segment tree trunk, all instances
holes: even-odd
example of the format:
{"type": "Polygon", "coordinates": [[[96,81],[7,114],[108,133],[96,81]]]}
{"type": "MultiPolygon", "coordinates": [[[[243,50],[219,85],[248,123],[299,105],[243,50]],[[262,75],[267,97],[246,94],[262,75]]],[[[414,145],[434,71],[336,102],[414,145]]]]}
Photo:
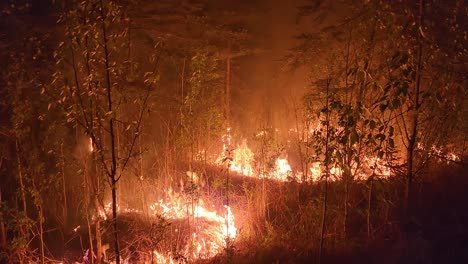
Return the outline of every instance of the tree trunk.
{"type": "Polygon", "coordinates": [[[228,48],[228,52],[226,62],[226,82],[225,101],[225,110],[226,114],[227,126],[230,127],[230,101],[231,87],[230,82],[231,84],[231,44],[229,41],[228,48]]]}
{"type": "MultiPolygon", "coordinates": [[[[1,210],[0,212],[0,249],[4,249],[6,246],[7,241],[6,240],[6,232],[5,225],[3,215],[1,210]]],[[[2,169],[3,161],[3,156],[4,155],[0,156],[0,170],[2,169]]],[[[0,204],[2,204],[2,198],[1,185],[0,188],[0,204]]]]}
{"type": "Polygon", "coordinates": [[[62,184],[63,204],[63,212],[62,210],[63,215],[62,215],[64,223],[64,226],[66,226],[68,221],[67,222],[68,216],[68,212],[67,197],[66,188],[65,169],[65,157],[63,151],[63,139],[60,145],[61,157],[61,168],[62,184]]]}
{"type": "Polygon", "coordinates": [[[422,56],[422,38],[421,33],[423,29],[424,9],[424,0],[419,0],[419,15],[418,28],[417,39],[418,43],[417,52],[416,79],[415,83],[414,104],[413,109],[411,112],[411,124],[409,136],[407,150],[406,148],[407,156],[407,169],[405,195],[405,203],[404,208],[405,216],[409,218],[413,208],[413,186],[414,174],[413,170],[414,166],[414,152],[417,141],[417,137],[418,119],[420,104],[419,99],[421,80],[422,56]]]}
{"type": "Polygon", "coordinates": [[[43,227],[44,223],[44,217],[43,212],[42,201],[41,203],[38,207],[38,216],[39,230],[40,248],[40,255],[41,263],[45,263],[45,252],[44,235],[44,231],[43,227]]]}
{"type": "MultiPolygon", "coordinates": [[[[115,141],[116,137],[114,129],[114,118],[112,114],[109,120],[109,130],[111,145],[110,149],[111,151],[111,166],[108,175],[111,181],[112,207],[112,221],[114,242],[114,246],[115,258],[116,264],[120,264],[120,253],[118,239],[117,209],[117,166],[116,145],[115,141]]],[[[100,8],[102,23],[103,43],[104,53],[106,80],[107,101],[108,107],[108,111],[113,114],[112,89],[110,68],[109,57],[109,53],[107,44],[106,19],[106,14],[104,13],[104,9],[103,0],[100,0],[100,8]]]]}
{"type": "Polygon", "coordinates": [[[371,202],[373,185],[373,181],[374,180],[370,179],[368,192],[368,196],[367,213],[367,232],[368,242],[371,238],[372,227],[371,224],[371,202]]]}
{"type": "Polygon", "coordinates": [[[102,261],[102,256],[104,255],[102,251],[102,238],[100,226],[99,213],[99,202],[97,194],[94,195],[94,199],[96,214],[95,230],[96,246],[96,257],[97,255],[96,261],[97,263],[101,263],[102,261]]]}
{"type": "Polygon", "coordinates": [[[112,194],[112,220],[113,230],[114,244],[114,248],[116,264],[120,264],[120,255],[118,239],[118,235],[117,214],[117,206],[116,185],[116,181],[115,176],[111,178],[112,194]]]}
{"type": "MultiPolygon", "coordinates": [[[[91,226],[91,222],[88,209],[89,208],[89,204],[87,207],[86,205],[86,220],[88,233],[90,246],[90,252],[94,252],[93,239],[93,235],[91,226]]],[[[91,264],[94,264],[94,258],[91,258],[91,264]]],[[[80,238],[81,240],[81,237],[80,238]]]]}
{"type": "Polygon", "coordinates": [[[347,227],[348,209],[348,200],[349,194],[348,196],[349,188],[349,176],[346,172],[344,175],[344,203],[343,230],[343,240],[346,244],[347,234],[347,227]]]}
{"type": "MultiPolygon", "coordinates": [[[[83,203],[85,214],[87,227],[88,237],[90,248],[90,252],[94,253],[93,238],[93,234],[91,225],[90,214],[90,193],[94,194],[92,191],[92,181],[87,163],[87,155],[80,152],[83,162],[83,171],[84,169],[83,178],[83,185],[82,183],[83,191],[82,189],[84,195],[83,198],[84,199],[83,203]]],[[[79,136],[79,128],[77,123],[75,129],[75,142],[77,143],[80,141],[79,136]]],[[[94,258],[91,258],[91,264],[94,264],[94,258]]],[[[84,246],[81,245],[82,251],[84,246]]],[[[80,237],[80,244],[81,242],[81,235],[80,237]]]]}
{"type": "MultiPolygon", "coordinates": [[[[6,233],[5,224],[4,224],[2,212],[0,210],[0,248],[3,249],[5,248],[7,244],[6,237],[6,233]]],[[[2,197],[1,188],[0,191],[0,205],[2,202],[2,197]]],[[[3,159],[2,160],[0,156],[0,163],[1,163],[3,159]]],[[[1,169],[1,165],[0,167],[1,169]]]]}
{"type": "Polygon", "coordinates": [[[326,225],[327,203],[328,188],[329,166],[329,150],[328,146],[329,140],[329,91],[330,81],[328,78],[326,85],[326,106],[327,110],[326,115],[326,132],[325,153],[325,157],[324,161],[325,165],[325,178],[323,196],[323,206],[321,226],[320,236],[319,257],[319,264],[322,262],[323,253],[324,247],[324,238],[326,230],[326,225]]]}
{"type": "Polygon", "coordinates": [[[26,197],[26,193],[25,189],[23,176],[22,165],[20,155],[20,148],[18,139],[16,138],[15,142],[16,152],[18,174],[20,186],[20,193],[22,205],[23,206],[22,210],[24,214],[25,218],[27,215],[27,210],[26,197]]]}

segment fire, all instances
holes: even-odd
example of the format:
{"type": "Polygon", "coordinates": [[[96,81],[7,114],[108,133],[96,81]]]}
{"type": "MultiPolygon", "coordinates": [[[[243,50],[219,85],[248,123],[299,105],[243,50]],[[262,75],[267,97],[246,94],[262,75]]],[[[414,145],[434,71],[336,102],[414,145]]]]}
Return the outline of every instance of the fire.
{"type": "Polygon", "coordinates": [[[453,161],[456,162],[461,160],[460,156],[436,146],[427,147],[420,143],[417,144],[417,149],[425,151],[427,151],[430,157],[433,157],[441,161],[443,160],[447,162],[453,161]]]}
{"type": "Polygon", "coordinates": [[[253,176],[254,174],[252,165],[254,157],[253,153],[247,145],[245,140],[243,140],[242,144],[236,148],[233,152],[234,156],[232,162],[230,166],[230,170],[233,171],[240,173],[247,176],[253,176]]]}
{"type": "MultiPolygon", "coordinates": [[[[373,174],[379,176],[383,178],[387,178],[391,176],[391,171],[389,167],[385,165],[385,164],[380,158],[372,157],[366,157],[365,159],[366,165],[367,165],[369,169],[371,169],[373,174]]],[[[361,177],[363,179],[367,179],[368,175],[363,174],[361,177]]]]}
{"type": "Polygon", "coordinates": [[[316,181],[320,180],[321,174],[320,162],[314,162],[310,168],[311,175],[312,181],[316,181]]]}
{"type": "MultiPolygon", "coordinates": [[[[218,164],[227,160],[229,161],[229,170],[247,176],[252,177],[267,178],[280,181],[287,181],[291,179],[295,179],[301,181],[303,173],[294,171],[290,165],[287,158],[277,158],[274,169],[261,175],[254,172],[253,165],[255,160],[255,156],[251,149],[249,148],[245,139],[236,148],[231,150],[230,128],[223,137],[224,147],[224,151],[221,156],[217,160],[218,164]]],[[[358,180],[365,180],[371,175],[376,175],[383,178],[387,178],[391,176],[391,169],[380,159],[376,157],[363,157],[363,163],[358,167],[356,163],[351,164],[350,174],[358,180]]],[[[317,161],[309,163],[309,169],[308,180],[315,182],[323,179],[323,164],[317,161]]],[[[343,175],[343,170],[335,165],[329,169],[329,176],[328,180],[333,181],[338,181],[343,175]]],[[[263,131],[256,136],[266,133],[263,131]]],[[[457,158],[454,154],[451,158],[457,158]]]]}
{"type": "MultiPolygon", "coordinates": [[[[221,214],[216,211],[213,204],[211,209],[206,206],[204,201],[200,198],[193,206],[190,202],[190,198],[183,194],[175,192],[170,188],[165,195],[165,199],[161,199],[148,207],[154,216],[161,215],[170,221],[188,219],[191,225],[187,243],[179,250],[178,254],[182,255],[190,260],[205,259],[209,259],[222,252],[227,244],[227,240],[232,240],[236,238],[237,234],[237,229],[235,225],[235,218],[230,206],[224,206],[221,214]]],[[[153,251],[152,254],[157,263],[179,263],[174,260],[171,252],[165,252],[153,251]]],[[[111,205],[109,202],[99,213],[100,217],[105,220],[111,212],[111,205]]],[[[142,213],[141,211],[131,208],[122,208],[118,205],[116,209],[120,212],[142,213]]],[[[174,232],[178,232],[177,228],[174,232]]]]}
{"type": "MultiPolygon", "coordinates": [[[[195,225],[194,229],[191,233],[191,242],[186,245],[182,251],[183,255],[187,256],[191,259],[207,259],[213,257],[221,252],[226,245],[226,239],[234,239],[237,235],[237,229],[235,225],[234,216],[229,206],[224,206],[225,211],[224,215],[220,215],[217,211],[206,207],[204,201],[201,199],[192,207],[184,196],[176,193],[169,189],[166,200],[161,200],[153,204],[150,208],[154,215],[160,214],[169,219],[193,219],[193,221],[204,221],[210,225],[195,225]]],[[[164,254],[156,252],[155,254],[159,260],[158,263],[173,263],[169,254],[164,254]]]]}
{"type": "MultiPolygon", "coordinates": [[[[177,253],[191,261],[209,259],[222,252],[230,240],[237,238],[237,229],[233,212],[229,206],[225,206],[221,209],[216,209],[215,205],[207,206],[204,200],[199,198],[195,199],[188,194],[168,189],[163,198],[151,204],[149,209],[153,216],[162,216],[177,225],[183,223],[172,231],[183,236],[186,241],[177,249],[177,253]],[[183,227],[184,223],[189,225],[188,229],[183,227]],[[182,235],[184,230],[189,232],[182,235]]],[[[231,147],[231,138],[229,129],[227,134],[223,136],[224,151],[217,160],[217,164],[227,162],[229,170],[250,177],[265,178],[284,182],[294,178],[300,182],[303,175],[299,172],[295,172],[284,154],[276,160],[273,168],[261,175],[254,171],[255,156],[245,140],[235,148],[231,147]]],[[[359,180],[365,180],[371,175],[378,175],[382,177],[387,177],[391,176],[391,171],[380,158],[372,157],[365,157],[363,162],[358,169],[356,164],[352,164],[351,173],[359,180]]],[[[305,180],[315,182],[323,179],[323,164],[317,161],[309,163],[308,176],[305,180]]],[[[173,257],[174,252],[157,250],[150,253],[157,263],[178,263],[173,257]]],[[[338,181],[342,176],[343,170],[333,165],[329,170],[329,181],[338,181]]],[[[111,212],[111,206],[109,202],[100,213],[100,217],[105,220],[111,212]]],[[[121,208],[117,206],[118,211],[138,213],[143,212],[130,208],[121,208]]],[[[188,177],[195,181],[198,177],[192,172],[187,172],[188,177]]]]}
{"type": "Polygon", "coordinates": [[[289,164],[287,160],[288,159],[282,159],[278,158],[275,163],[275,169],[272,174],[272,176],[271,178],[283,181],[286,181],[288,177],[292,172],[291,166],[289,164]]]}

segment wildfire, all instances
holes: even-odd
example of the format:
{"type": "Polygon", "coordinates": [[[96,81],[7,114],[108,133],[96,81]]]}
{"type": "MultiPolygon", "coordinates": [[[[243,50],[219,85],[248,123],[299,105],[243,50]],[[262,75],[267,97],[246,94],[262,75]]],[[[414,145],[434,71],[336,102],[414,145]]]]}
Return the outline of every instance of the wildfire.
{"type": "Polygon", "coordinates": [[[243,174],[247,176],[253,176],[254,174],[252,165],[254,156],[253,152],[250,149],[247,145],[245,140],[243,140],[242,144],[239,146],[233,151],[234,155],[232,162],[230,166],[230,170],[233,171],[243,174]]]}
{"type": "MultiPolygon", "coordinates": [[[[255,173],[253,167],[255,156],[251,149],[248,146],[246,140],[242,140],[242,144],[231,150],[230,147],[231,142],[230,129],[223,137],[224,145],[224,151],[217,162],[229,160],[229,170],[247,176],[252,177],[267,178],[280,181],[287,181],[291,179],[302,180],[304,176],[302,172],[294,171],[290,165],[287,158],[276,158],[274,170],[263,173],[255,173]]],[[[364,157],[362,164],[358,167],[357,163],[353,162],[350,169],[350,174],[358,180],[365,180],[371,175],[376,175],[383,178],[387,178],[391,176],[391,170],[382,160],[376,157],[364,157]]],[[[320,162],[309,162],[307,178],[314,182],[323,179],[323,164],[320,162]]],[[[329,181],[337,181],[343,176],[343,170],[335,165],[329,169],[329,181]]],[[[259,133],[265,133],[264,131],[259,133]]]]}
{"type": "MultiPolygon", "coordinates": [[[[194,229],[191,233],[191,242],[186,245],[182,251],[183,255],[188,256],[192,259],[205,259],[210,258],[220,253],[226,245],[226,239],[234,239],[237,234],[237,229],[235,226],[234,216],[229,206],[224,206],[225,211],[224,215],[220,215],[217,211],[208,209],[202,199],[198,200],[195,205],[191,206],[189,201],[182,195],[176,193],[169,189],[166,200],[161,200],[153,204],[150,208],[154,215],[161,214],[169,219],[193,219],[194,222],[201,221],[208,223],[208,225],[195,225],[194,229]]],[[[159,263],[172,263],[171,255],[155,252],[159,263]]]]}
{"type": "Polygon", "coordinates": [[[275,163],[275,169],[273,173],[272,174],[273,177],[271,178],[279,180],[286,181],[288,177],[292,172],[291,166],[289,164],[287,160],[288,159],[282,159],[278,158],[275,163]]]}
{"type": "MultiPolygon", "coordinates": [[[[237,229],[235,225],[235,218],[229,206],[224,206],[222,214],[217,213],[213,204],[211,209],[206,206],[204,201],[200,199],[191,204],[190,198],[183,194],[175,192],[170,188],[165,195],[165,199],[161,199],[148,207],[154,216],[161,215],[170,221],[188,219],[192,224],[187,242],[183,247],[179,249],[178,253],[190,260],[205,259],[209,259],[222,252],[226,246],[227,240],[235,239],[237,235],[237,229]]],[[[157,263],[178,263],[173,258],[173,253],[169,251],[165,252],[153,251],[152,254],[157,263]]],[[[104,205],[104,210],[99,211],[100,217],[105,220],[111,212],[111,204],[104,205]]],[[[123,212],[142,213],[141,211],[131,208],[122,208],[117,205],[117,210],[123,212]]],[[[178,233],[178,228],[174,230],[178,233]]],[[[187,223],[183,220],[182,223],[187,223]]]]}
{"type": "MultiPolygon", "coordinates": [[[[183,256],[191,261],[211,258],[220,253],[228,245],[228,241],[236,238],[237,234],[234,215],[229,206],[225,206],[221,209],[216,210],[215,204],[207,207],[203,199],[191,197],[190,193],[178,192],[168,189],[165,194],[164,198],[153,203],[148,207],[154,216],[162,216],[175,224],[173,231],[183,237],[184,242],[177,249],[176,254],[183,256]],[[188,229],[184,225],[189,225],[188,229]]],[[[307,179],[303,179],[304,175],[300,172],[295,172],[284,154],[276,159],[274,167],[262,173],[255,173],[254,168],[255,156],[245,140],[233,149],[231,145],[231,137],[228,130],[227,134],[223,136],[224,150],[217,160],[218,164],[227,162],[229,170],[250,177],[266,178],[281,181],[287,181],[293,178],[299,181],[303,180],[310,181],[319,181],[323,179],[324,170],[322,162],[313,162],[309,163],[307,179]]],[[[382,177],[390,177],[391,171],[382,160],[375,157],[365,157],[360,167],[355,164],[351,165],[351,173],[359,180],[365,180],[371,175],[378,175],[382,177]]],[[[157,263],[177,263],[173,256],[174,252],[167,249],[150,252],[157,263]]],[[[344,171],[333,165],[329,170],[329,181],[338,181],[341,177],[344,171]]],[[[100,212],[100,217],[106,219],[112,210],[110,202],[100,212]]],[[[121,208],[117,206],[117,211],[141,213],[141,211],[129,208],[121,208]]],[[[188,176],[192,181],[198,177],[192,172],[187,172],[188,176]]]]}
{"type": "Polygon", "coordinates": [[[420,143],[417,144],[417,149],[425,151],[427,151],[430,157],[433,157],[441,161],[443,160],[447,162],[453,161],[456,162],[461,160],[460,156],[452,152],[448,152],[448,151],[436,146],[427,147],[420,143]]]}

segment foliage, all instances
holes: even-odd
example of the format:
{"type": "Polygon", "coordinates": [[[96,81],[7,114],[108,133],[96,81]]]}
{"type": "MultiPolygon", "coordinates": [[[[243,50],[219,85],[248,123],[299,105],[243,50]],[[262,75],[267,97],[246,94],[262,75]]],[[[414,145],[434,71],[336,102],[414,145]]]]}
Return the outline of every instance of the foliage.
{"type": "Polygon", "coordinates": [[[182,126],[180,130],[179,141],[183,149],[188,150],[193,159],[198,153],[203,154],[197,158],[202,162],[207,157],[202,153],[210,153],[219,149],[219,144],[213,146],[213,142],[218,141],[221,137],[223,122],[221,100],[222,92],[220,80],[221,78],[218,59],[207,51],[200,50],[190,59],[190,73],[188,79],[189,89],[185,96],[181,110],[180,121],[182,126]]]}
{"type": "Polygon", "coordinates": [[[2,222],[4,222],[6,227],[6,231],[14,234],[13,238],[8,242],[10,243],[9,247],[0,253],[0,261],[8,262],[10,263],[17,262],[31,258],[36,255],[30,247],[31,239],[32,237],[30,231],[36,223],[21,211],[16,210],[15,208],[12,208],[5,202],[1,204],[1,210],[2,222]]]}

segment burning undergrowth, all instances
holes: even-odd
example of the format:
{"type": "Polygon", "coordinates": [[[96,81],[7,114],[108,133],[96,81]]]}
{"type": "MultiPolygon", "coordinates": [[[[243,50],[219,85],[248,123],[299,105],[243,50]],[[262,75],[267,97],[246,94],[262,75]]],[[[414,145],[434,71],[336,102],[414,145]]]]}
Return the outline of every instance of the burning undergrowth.
{"type": "MultiPolygon", "coordinates": [[[[179,191],[175,191],[171,188],[167,189],[161,199],[150,204],[146,211],[127,207],[118,206],[118,224],[122,234],[120,240],[126,254],[123,254],[129,262],[134,261],[141,263],[183,263],[209,259],[225,252],[237,236],[237,229],[235,225],[235,219],[230,207],[223,203],[223,199],[202,195],[200,190],[192,181],[186,186],[181,185],[179,191]]],[[[106,206],[100,213],[102,219],[110,224],[111,214],[110,206],[106,206]]],[[[112,255],[108,256],[112,259],[112,255]]]]}
{"type": "MultiPolygon", "coordinates": [[[[138,177],[137,182],[122,182],[129,189],[121,198],[129,204],[117,205],[122,255],[128,263],[171,263],[216,262],[220,257],[231,256],[235,248],[239,256],[257,249],[261,251],[278,247],[295,254],[307,257],[319,239],[318,235],[321,204],[322,186],[325,172],[323,164],[319,162],[307,162],[301,171],[294,158],[288,159],[287,150],[283,148],[268,155],[255,149],[252,151],[245,140],[233,147],[228,134],[223,154],[219,155],[214,154],[212,160],[194,161],[184,169],[192,169],[197,172],[181,170],[169,176],[170,181],[160,182],[156,179],[138,177]],[[135,206],[131,205],[130,200],[135,200],[135,206]]],[[[387,232],[387,226],[379,223],[387,223],[394,206],[386,200],[400,201],[396,193],[386,193],[384,198],[375,196],[375,193],[385,193],[385,186],[399,186],[399,179],[386,161],[373,156],[363,156],[361,164],[351,165],[348,173],[353,175],[353,181],[349,181],[346,187],[343,183],[343,172],[337,165],[329,168],[329,191],[334,194],[343,193],[347,187],[350,199],[346,202],[358,208],[356,212],[349,213],[344,220],[338,211],[342,209],[342,204],[337,195],[330,195],[329,202],[337,208],[329,212],[329,217],[334,220],[335,228],[344,224],[348,227],[346,231],[350,237],[370,237],[372,225],[387,232]],[[368,223],[367,229],[351,227],[364,222],[368,223]],[[370,214],[370,207],[384,217],[378,218],[370,214]],[[362,194],[366,195],[366,199],[362,199],[362,194]]],[[[110,225],[111,210],[109,202],[100,212],[101,219],[110,225]]],[[[113,259],[112,250],[109,250],[109,259],[113,259]]],[[[110,237],[106,241],[113,241],[110,237]]]]}

